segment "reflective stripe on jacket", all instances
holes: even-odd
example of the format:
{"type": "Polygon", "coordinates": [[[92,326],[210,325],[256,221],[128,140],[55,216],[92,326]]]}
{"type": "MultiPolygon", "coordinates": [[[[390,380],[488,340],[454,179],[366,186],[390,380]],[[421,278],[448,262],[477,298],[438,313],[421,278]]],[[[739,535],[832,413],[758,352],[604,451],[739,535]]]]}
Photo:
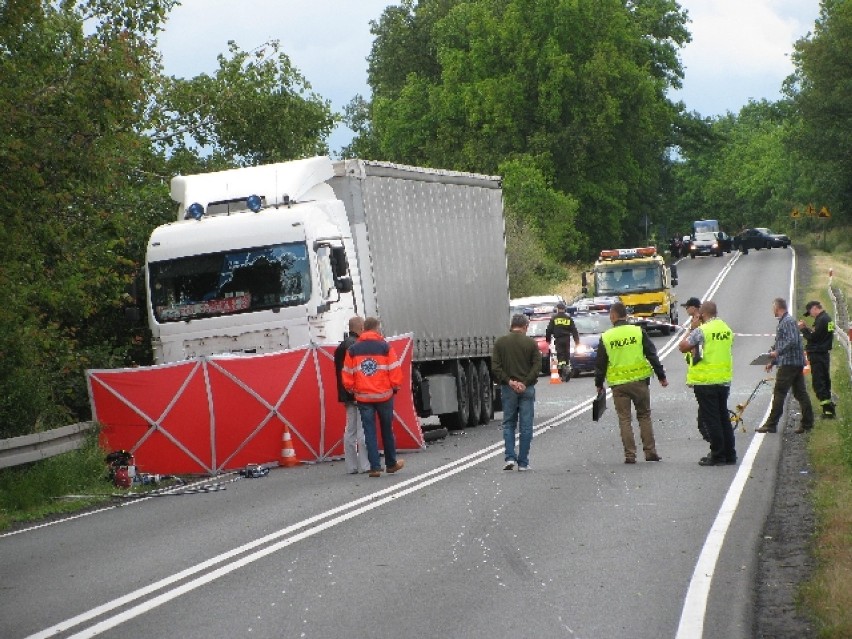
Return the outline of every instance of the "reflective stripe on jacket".
{"type": "Polygon", "coordinates": [[[732,361],[732,348],[734,336],[729,326],[722,320],[716,318],[697,327],[703,334],[703,347],[701,359],[696,363],[688,367],[686,384],[691,385],[708,385],[729,384],[732,379],[733,366],[732,361]]]}
{"type": "Polygon", "coordinates": [[[635,325],[623,324],[609,329],[603,333],[601,340],[607,353],[608,363],[606,374],[606,380],[610,387],[650,377],[654,371],[643,353],[643,344],[642,329],[635,325]]]}
{"type": "Polygon", "coordinates": [[[385,341],[381,335],[373,331],[364,331],[348,350],[341,373],[344,387],[355,396],[355,401],[363,403],[376,403],[385,401],[391,398],[395,390],[400,388],[403,378],[401,364],[393,348],[385,341]]]}

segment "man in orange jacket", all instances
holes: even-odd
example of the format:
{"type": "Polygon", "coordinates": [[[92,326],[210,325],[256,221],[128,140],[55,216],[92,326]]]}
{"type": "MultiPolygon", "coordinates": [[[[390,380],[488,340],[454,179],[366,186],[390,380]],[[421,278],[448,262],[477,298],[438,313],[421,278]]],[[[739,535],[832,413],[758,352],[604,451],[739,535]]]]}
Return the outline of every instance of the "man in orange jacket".
{"type": "Polygon", "coordinates": [[[343,384],[346,390],[355,396],[362,422],[370,466],[369,477],[380,477],[382,470],[378,446],[375,420],[378,415],[382,435],[387,473],[395,473],[403,468],[404,460],[396,458],[395,440],[392,429],[394,396],[401,386],[403,377],[400,362],[393,348],[382,336],[378,318],[369,317],[364,320],[364,329],[356,341],[348,350],[341,373],[343,384]]]}

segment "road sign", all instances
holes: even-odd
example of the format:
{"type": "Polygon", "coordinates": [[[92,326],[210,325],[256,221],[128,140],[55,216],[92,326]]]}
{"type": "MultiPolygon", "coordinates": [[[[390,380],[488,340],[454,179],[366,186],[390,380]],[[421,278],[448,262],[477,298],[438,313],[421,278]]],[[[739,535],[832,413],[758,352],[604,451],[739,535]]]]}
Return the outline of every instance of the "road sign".
{"type": "Polygon", "coordinates": [[[806,215],[810,217],[812,217],[816,216],[816,210],[813,204],[808,204],[806,208],[806,215]]]}
{"type": "Polygon", "coordinates": [[[830,218],[831,216],[830,212],[825,205],[820,210],[818,216],[818,217],[823,218],[830,218]]]}
{"type": "Polygon", "coordinates": [[[793,210],[791,212],[791,217],[794,218],[799,218],[801,214],[798,208],[793,208],[793,210]]]}

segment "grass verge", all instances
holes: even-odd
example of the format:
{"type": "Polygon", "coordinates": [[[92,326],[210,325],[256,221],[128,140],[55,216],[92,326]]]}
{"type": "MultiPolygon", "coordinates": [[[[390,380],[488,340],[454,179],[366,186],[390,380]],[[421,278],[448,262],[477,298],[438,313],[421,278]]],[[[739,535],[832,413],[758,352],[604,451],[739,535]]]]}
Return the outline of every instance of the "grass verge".
{"type": "Polygon", "coordinates": [[[38,520],[55,515],[79,511],[97,504],[110,501],[116,489],[109,483],[104,451],[98,445],[96,433],[91,433],[87,438],[84,446],[77,450],[24,466],[0,470],[0,531],[7,530],[18,522],[38,520]]]}
{"type": "MultiPolygon", "coordinates": [[[[812,578],[800,588],[800,604],[816,620],[819,636],[823,639],[846,639],[852,636],[852,386],[844,349],[836,343],[832,359],[832,387],[838,399],[838,419],[819,421],[808,442],[809,457],[816,474],[813,496],[817,522],[813,549],[817,567],[812,578]]],[[[826,287],[829,267],[834,271],[834,285],[844,291],[847,300],[852,293],[852,260],[846,255],[829,255],[812,248],[811,271],[814,275],[809,290],[808,299],[827,300],[826,287]]]]}

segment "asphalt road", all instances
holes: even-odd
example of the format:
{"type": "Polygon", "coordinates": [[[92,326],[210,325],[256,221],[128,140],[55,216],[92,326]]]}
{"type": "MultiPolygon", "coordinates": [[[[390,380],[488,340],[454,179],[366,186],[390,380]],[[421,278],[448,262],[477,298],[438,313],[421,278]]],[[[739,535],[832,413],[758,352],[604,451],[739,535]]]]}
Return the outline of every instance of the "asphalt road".
{"type": "MultiPolygon", "coordinates": [[[[530,473],[503,472],[501,427],[498,420],[430,444],[425,451],[407,454],[404,472],[378,479],[347,475],[342,462],[273,471],[268,477],[222,483],[221,490],[153,498],[0,537],[0,637],[238,637],[279,638],[516,637],[732,639],[750,637],[753,583],[757,548],[776,479],[779,439],[753,433],[767,410],[771,391],[765,386],[744,413],[748,432],[736,434],[740,466],[699,467],[696,461],[708,451],[697,430],[695,399],[685,384],[685,366],[674,346],[679,337],[653,337],[668,369],[669,388],[652,385],[653,419],[661,462],[625,465],[612,407],[600,423],[590,421],[591,377],[558,384],[539,378],[530,473]]],[[[735,372],[730,407],[746,399],[765,373],[748,362],[771,346],[775,325],[770,303],[775,296],[789,297],[793,250],[775,250],[680,261],[678,297],[711,297],[735,332],[735,372]]]]}

